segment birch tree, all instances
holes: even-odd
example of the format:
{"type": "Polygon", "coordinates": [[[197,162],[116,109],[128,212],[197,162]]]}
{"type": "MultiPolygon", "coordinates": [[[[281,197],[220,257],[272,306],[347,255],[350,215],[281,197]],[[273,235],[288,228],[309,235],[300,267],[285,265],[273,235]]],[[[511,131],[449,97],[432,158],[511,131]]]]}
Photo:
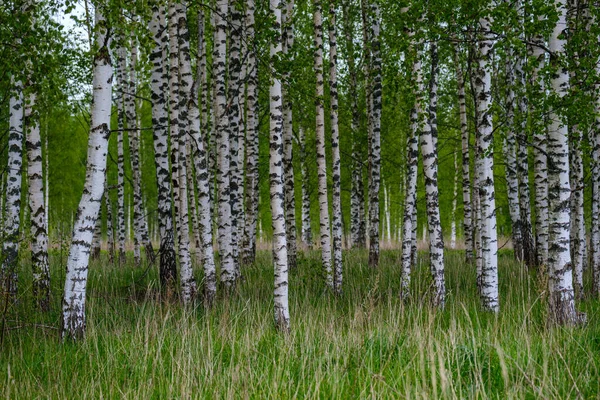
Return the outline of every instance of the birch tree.
{"type": "MultiPolygon", "coordinates": [[[[493,131],[491,108],[491,77],[490,54],[493,44],[490,31],[491,24],[489,15],[482,15],[479,19],[480,36],[477,51],[477,62],[474,83],[474,87],[476,103],[477,132],[476,139],[480,161],[476,167],[478,194],[480,205],[480,229],[482,263],[481,268],[481,294],[482,306],[487,310],[494,312],[499,312],[497,241],[495,195],[493,168],[493,131]]],[[[483,13],[489,13],[485,9],[483,13]]]]}
{"type": "Polygon", "coordinates": [[[329,62],[330,114],[331,139],[332,155],[332,180],[333,186],[332,195],[332,219],[333,275],[333,288],[335,293],[340,294],[342,291],[343,268],[342,263],[342,227],[341,186],[340,155],[340,145],[338,121],[338,103],[337,80],[337,39],[336,16],[336,2],[331,0],[329,4],[329,62]]]}
{"type": "MultiPolygon", "coordinates": [[[[286,84],[282,86],[283,104],[283,132],[284,166],[285,198],[285,207],[288,255],[288,264],[289,268],[296,268],[297,249],[296,240],[295,189],[294,179],[293,156],[293,119],[292,102],[290,94],[291,73],[287,70],[283,72],[283,80],[286,84]]],[[[285,13],[282,14],[283,43],[282,48],[282,53],[283,57],[290,61],[293,61],[294,55],[294,23],[293,18],[294,0],[287,0],[285,3],[285,13]]]]}
{"type": "Polygon", "coordinates": [[[324,96],[323,71],[323,35],[322,8],[320,0],[313,0],[314,9],[313,13],[314,33],[314,67],[316,74],[316,96],[315,100],[316,110],[316,147],[317,163],[318,191],[320,236],[321,248],[322,264],[327,286],[333,289],[332,255],[327,181],[327,168],[325,146],[324,96]]]}
{"type": "Polygon", "coordinates": [[[9,101],[9,123],[8,146],[8,171],[6,187],[6,211],[3,227],[4,231],[1,274],[3,289],[11,299],[17,295],[17,271],[19,247],[19,239],[22,181],[21,170],[23,161],[22,157],[23,149],[23,130],[24,110],[23,91],[22,82],[12,78],[12,92],[9,101]]]}
{"type": "Polygon", "coordinates": [[[246,203],[243,259],[245,264],[250,264],[254,262],[255,257],[258,208],[259,181],[258,168],[259,145],[258,138],[258,80],[256,50],[255,35],[255,5],[254,0],[247,0],[246,5],[246,38],[248,42],[247,79],[247,91],[246,112],[247,116],[246,125],[246,144],[247,148],[246,161],[246,172],[245,189],[246,203]]]}
{"type": "Polygon", "coordinates": [[[349,82],[348,95],[351,103],[352,117],[351,123],[352,139],[352,166],[351,203],[351,216],[350,220],[351,244],[354,247],[362,248],[366,246],[365,218],[364,201],[363,164],[362,158],[361,143],[359,131],[360,127],[360,115],[358,105],[358,86],[357,69],[355,59],[354,34],[353,25],[351,17],[350,2],[343,1],[344,23],[343,25],[346,43],[347,52],[346,59],[348,66],[349,82]]]}
{"type": "MultiPolygon", "coordinates": [[[[548,272],[550,322],[561,325],[572,325],[578,323],[580,318],[575,309],[575,303],[570,252],[570,241],[569,226],[570,222],[569,205],[570,192],[569,175],[569,159],[568,128],[556,108],[552,107],[549,115],[548,142],[547,146],[548,162],[549,233],[548,272]]],[[[569,83],[569,76],[565,66],[563,57],[565,45],[564,31],[566,27],[566,5],[564,0],[558,0],[555,5],[558,15],[558,20],[552,32],[549,42],[549,49],[552,55],[550,60],[552,71],[550,84],[555,101],[559,102],[564,98],[567,92],[569,83]]]]}
{"type": "Polygon", "coordinates": [[[444,247],[439,208],[439,193],[437,177],[438,173],[437,132],[437,98],[439,67],[438,62],[437,43],[433,40],[430,44],[431,64],[431,71],[429,85],[429,95],[428,118],[420,137],[421,141],[421,151],[423,159],[423,169],[425,180],[430,259],[430,269],[433,280],[433,304],[443,309],[445,301],[444,254],[443,256],[444,247]]]}
{"type": "MultiPolygon", "coordinates": [[[[283,174],[283,134],[282,91],[281,82],[278,77],[272,77],[269,90],[270,102],[270,153],[269,164],[270,186],[270,201],[272,217],[274,272],[275,281],[274,300],[274,309],[275,325],[280,331],[288,332],[290,328],[290,320],[288,300],[288,260],[284,208],[285,200],[283,174]]],[[[273,36],[270,48],[271,66],[281,57],[282,47],[282,36],[281,32],[282,26],[281,4],[280,0],[276,0],[270,3],[270,11],[274,17],[273,36]]]]}
{"type": "Polygon", "coordinates": [[[93,65],[93,96],[86,168],[86,178],[82,196],[79,205],[72,238],[67,265],[62,307],[62,337],[76,339],[83,337],[86,325],[85,312],[86,291],[89,259],[94,226],[99,213],[104,187],[110,128],[111,100],[112,88],[112,63],[109,50],[110,42],[110,31],[103,13],[103,4],[97,4],[95,11],[95,49],[93,65]]]}
{"type": "Polygon", "coordinates": [[[167,35],[165,18],[166,12],[165,7],[157,1],[152,1],[152,18],[150,24],[150,30],[153,41],[153,47],[149,57],[152,64],[151,85],[153,140],[155,156],[156,174],[158,193],[158,217],[160,237],[159,253],[160,257],[160,280],[162,285],[168,287],[173,285],[177,273],[174,243],[171,190],[168,155],[168,115],[166,94],[168,94],[167,45],[167,35]]]}
{"type": "Polygon", "coordinates": [[[311,217],[310,213],[311,207],[310,194],[308,186],[309,182],[309,164],[306,160],[307,155],[306,146],[306,135],[303,127],[299,126],[300,155],[300,159],[305,160],[302,164],[301,172],[302,176],[301,196],[302,198],[302,240],[304,244],[308,249],[312,249],[312,236],[311,217]]]}

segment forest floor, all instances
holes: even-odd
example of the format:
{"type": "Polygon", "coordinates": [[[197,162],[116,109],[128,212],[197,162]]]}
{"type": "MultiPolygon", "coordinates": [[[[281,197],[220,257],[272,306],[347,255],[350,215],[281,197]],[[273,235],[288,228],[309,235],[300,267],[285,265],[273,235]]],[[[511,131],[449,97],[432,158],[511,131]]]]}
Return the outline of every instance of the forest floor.
{"type": "MultiPolygon", "coordinates": [[[[291,332],[286,337],[274,330],[272,305],[273,275],[270,251],[260,251],[256,265],[242,269],[245,279],[230,298],[219,297],[212,311],[201,306],[185,311],[175,302],[160,301],[155,267],[145,274],[145,268],[108,266],[105,257],[91,265],[87,309],[87,337],[82,343],[62,343],[59,336],[61,288],[63,284],[65,255],[52,254],[53,299],[51,312],[45,315],[33,310],[28,295],[23,296],[16,307],[6,310],[2,317],[0,353],[0,396],[4,398],[201,398],[523,398],[597,398],[600,394],[600,301],[587,299],[577,306],[588,315],[588,325],[577,328],[549,328],[546,323],[546,281],[514,262],[511,252],[500,252],[501,311],[498,316],[483,312],[478,305],[474,267],[464,264],[462,251],[446,252],[447,306],[442,312],[430,308],[427,299],[428,280],[427,253],[419,253],[419,263],[412,284],[413,301],[403,305],[399,300],[399,251],[383,251],[379,269],[369,269],[365,250],[344,252],[344,294],[337,298],[324,289],[318,251],[300,256],[298,268],[290,272],[291,332]]],[[[30,279],[23,267],[21,292],[27,293],[30,279]]]]}

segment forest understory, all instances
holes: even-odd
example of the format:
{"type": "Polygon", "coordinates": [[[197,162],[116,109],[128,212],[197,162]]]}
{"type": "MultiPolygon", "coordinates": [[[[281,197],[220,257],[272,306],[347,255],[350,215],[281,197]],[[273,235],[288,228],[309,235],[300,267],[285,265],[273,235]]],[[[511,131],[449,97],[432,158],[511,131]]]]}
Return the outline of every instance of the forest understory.
{"type": "MultiPolygon", "coordinates": [[[[585,297],[577,307],[588,315],[585,328],[549,327],[547,315],[547,283],[542,275],[514,261],[513,251],[499,251],[499,290],[504,312],[493,314],[482,310],[476,288],[476,268],[465,263],[463,251],[445,251],[447,296],[443,311],[429,305],[430,276],[427,253],[420,252],[411,283],[412,299],[406,303],[399,300],[400,252],[383,249],[379,269],[369,268],[367,250],[344,251],[345,286],[342,295],[335,296],[324,285],[319,251],[298,252],[298,267],[290,271],[290,297],[291,331],[284,336],[273,326],[273,268],[271,251],[258,251],[256,264],[243,268],[243,278],[233,294],[227,297],[221,292],[212,309],[206,310],[200,301],[190,308],[183,308],[175,297],[167,301],[158,288],[158,269],[108,264],[105,253],[89,267],[86,341],[79,343],[62,341],[60,334],[61,297],[66,253],[54,249],[50,255],[52,291],[50,312],[41,313],[32,306],[29,267],[20,271],[22,294],[17,303],[3,311],[0,359],[0,397],[9,398],[451,398],[597,398],[600,392],[600,337],[599,300],[585,297]]],[[[585,293],[590,293],[591,275],[587,269],[584,277],[585,293]]],[[[197,282],[202,282],[201,270],[195,267],[197,282]]]]}

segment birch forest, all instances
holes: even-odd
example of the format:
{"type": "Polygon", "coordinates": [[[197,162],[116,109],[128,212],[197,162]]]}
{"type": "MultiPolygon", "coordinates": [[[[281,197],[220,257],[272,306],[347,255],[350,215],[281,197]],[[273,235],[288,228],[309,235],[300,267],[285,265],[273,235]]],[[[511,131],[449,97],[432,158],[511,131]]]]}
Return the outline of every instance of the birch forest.
{"type": "Polygon", "coordinates": [[[600,3],[593,0],[132,0],[1,0],[0,17],[0,396],[11,398],[595,398],[600,395],[600,3]]]}

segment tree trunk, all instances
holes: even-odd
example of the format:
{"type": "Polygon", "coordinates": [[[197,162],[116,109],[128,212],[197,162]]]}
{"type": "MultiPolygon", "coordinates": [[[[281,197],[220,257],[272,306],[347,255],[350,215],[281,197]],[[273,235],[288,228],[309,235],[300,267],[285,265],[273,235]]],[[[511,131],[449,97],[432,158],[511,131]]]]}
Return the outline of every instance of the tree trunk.
{"type": "Polygon", "coordinates": [[[359,133],[360,125],[360,115],[358,105],[358,83],[354,52],[354,43],[353,26],[350,14],[350,5],[344,2],[343,6],[344,14],[344,29],[346,38],[348,71],[349,77],[349,99],[351,103],[352,117],[351,123],[352,141],[352,171],[351,198],[351,216],[350,220],[351,242],[351,247],[365,248],[366,242],[364,200],[364,194],[363,171],[364,167],[362,159],[361,136],[359,133]]]}
{"type": "Polygon", "coordinates": [[[42,148],[39,121],[39,116],[34,109],[36,102],[36,94],[32,92],[29,96],[29,102],[25,105],[24,122],[26,133],[26,144],[28,159],[28,193],[30,213],[30,228],[32,240],[31,248],[32,248],[33,295],[36,306],[46,312],[50,305],[50,280],[48,256],[48,239],[45,220],[45,206],[44,197],[42,148]]]}
{"type": "MultiPolygon", "coordinates": [[[[405,300],[410,297],[410,283],[412,268],[414,266],[413,251],[413,233],[416,227],[416,220],[414,217],[416,209],[417,175],[418,173],[419,135],[423,127],[424,110],[423,104],[424,100],[423,96],[424,90],[422,71],[421,54],[422,41],[413,39],[413,43],[411,45],[410,54],[412,58],[412,73],[411,78],[414,83],[414,88],[415,104],[411,111],[410,120],[411,126],[409,135],[407,139],[407,155],[406,168],[405,203],[403,218],[402,251],[401,261],[402,265],[400,298],[405,300]]],[[[415,33],[412,29],[408,36],[413,37],[415,33]]]]}
{"type": "MultiPolygon", "coordinates": [[[[570,241],[569,226],[570,222],[569,207],[570,190],[569,177],[569,161],[568,128],[555,108],[551,108],[549,118],[550,122],[547,147],[548,161],[548,171],[549,225],[549,241],[550,245],[548,256],[549,316],[550,321],[559,325],[572,325],[578,323],[579,317],[575,309],[575,302],[573,286],[572,267],[570,253],[570,241]]],[[[564,53],[565,41],[563,37],[566,24],[566,8],[564,0],[558,0],[556,4],[559,19],[552,32],[549,42],[549,48],[553,55],[551,59],[551,66],[554,72],[551,79],[551,89],[560,100],[564,97],[568,89],[569,79],[568,73],[563,64],[562,57],[564,53]]]]}
{"type": "Polygon", "coordinates": [[[218,242],[221,261],[221,271],[220,280],[227,290],[232,290],[236,281],[236,268],[231,246],[232,224],[232,217],[230,183],[230,133],[226,86],[226,39],[227,22],[225,18],[228,14],[228,7],[227,0],[217,0],[217,10],[215,14],[215,23],[216,29],[213,56],[213,71],[215,90],[216,143],[217,149],[217,168],[218,214],[217,218],[218,228],[218,242]]]}
{"type": "Polygon", "coordinates": [[[327,176],[327,168],[325,146],[324,103],[323,64],[323,39],[322,16],[322,8],[320,0],[314,0],[314,30],[315,34],[314,43],[314,67],[316,74],[316,97],[315,101],[316,107],[316,147],[318,179],[318,191],[320,218],[320,236],[322,260],[322,264],[327,286],[333,289],[332,256],[328,199],[327,176]]]}
{"type": "Polygon", "coordinates": [[[230,30],[229,45],[228,83],[227,114],[229,122],[229,129],[230,157],[229,161],[231,222],[230,237],[230,250],[235,275],[231,278],[235,281],[240,276],[239,261],[239,246],[238,226],[241,222],[240,218],[243,214],[242,205],[243,172],[242,166],[239,162],[240,139],[244,137],[240,133],[240,106],[238,102],[239,94],[243,84],[240,79],[242,65],[240,52],[242,39],[242,15],[239,9],[239,0],[229,0],[229,13],[230,19],[229,26],[230,30]]]}
{"type": "Polygon", "coordinates": [[[515,119],[515,83],[514,64],[513,60],[515,56],[514,52],[510,48],[507,55],[506,68],[507,93],[506,95],[506,126],[507,126],[504,146],[505,166],[505,173],[507,182],[508,202],[510,217],[512,225],[512,241],[515,257],[519,262],[523,261],[523,249],[521,229],[521,214],[519,196],[519,183],[517,173],[517,147],[515,119]]]}
{"type": "Polygon", "coordinates": [[[490,55],[493,44],[490,38],[490,22],[489,17],[482,17],[479,21],[480,32],[481,37],[478,46],[475,84],[477,140],[477,145],[480,158],[479,166],[477,170],[481,223],[479,227],[480,231],[482,259],[481,274],[481,298],[484,309],[494,312],[499,312],[497,242],[495,197],[493,167],[493,131],[491,107],[491,88],[490,55]]]}
{"type": "Polygon", "coordinates": [[[372,0],[369,4],[370,28],[369,34],[371,50],[371,63],[370,74],[372,82],[372,115],[371,122],[372,134],[369,149],[371,156],[371,163],[369,189],[369,265],[376,268],[379,264],[379,195],[380,188],[381,150],[381,143],[380,134],[382,102],[381,63],[379,34],[381,17],[377,0],[372,0]]]}
{"type": "Polygon", "coordinates": [[[174,242],[170,176],[168,156],[168,115],[166,94],[168,94],[168,74],[166,58],[167,54],[167,35],[165,17],[166,12],[164,6],[159,6],[157,2],[152,2],[152,19],[150,25],[150,29],[154,42],[154,46],[150,55],[152,65],[151,86],[153,138],[157,179],[158,199],[158,214],[160,238],[160,244],[159,249],[160,257],[159,274],[162,287],[173,289],[177,273],[175,248],[174,242]]]}
{"type": "Polygon", "coordinates": [[[439,73],[437,46],[437,42],[430,42],[431,58],[431,70],[429,86],[429,97],[428,118],[421,135],[421,149],[423,160],[423,168],[425,180],[427,215],[429,234],[430,269],[433,280],[433,304],[437,307],[443,308],[445,304],[444,249],[444,244],[442,232],[439,207],[438,172],[437,131],[437,81],[439,73]]]}
{"type": "Polygon", "coordinates": [[[255,5],[253,0],[247,0],[246,9],[246,40],[248,41],[247,82],[247,116],[246,145],[247,149],[246,160],[246,178],[245,182],[246,204],[246,216],[244,232],[244,245],[243,256],[244,264],[251,264],[255,261],[258,208],[259,185],[258,164],[259,151],[258,134],[258,94],[257,90],[258,84],[254,19],[255,5]]]}
{"type": "Polygon", "coordinates": [[[330,69],[329,73],[330,107],[331,143],[332,151],[332,236],[333,258],[333,288],[335,293],[341,294],[342,290],[343,269],[342,260],[342,222],[341,191],[340,182],[341,178],[340,157],[340,143],[338,121],[338,103],[337,80],[337,35],[336,20],[335,16],[336,12],[336,2],[332,0],[329,5],[329,57],[330,69]]]}
{"type": "MultiPolygon", "coordinates": [[[[285,198],[283,176],[283,136],[282,94],[281,81],[273,76],[270,85],[270,157],[269,164],[270,186],[270,201],[272,217],[273,240],[274,276],[275,285],[274,294],[274,315],[276,328],[283,332],[289,332],[290,326],[290,319],[288,301],[288,262],[284,208],[285,198]]],[[[278,59],[281,55],[282,50],[281,25],[282,20],[281,13],[281,2],[277,0],[270,3],[270,9],[274,17],[273,37],[270,47],[270,56],[272,61],[278,59]]]]}
{"type": "Polygon", "coordinates": [[[311,217],[310,213],[311,207],[310,194],[308,186],[310,178],[309,173],[309,163],[305,161],[307,156],[306,147],[306,138],[305,131],[301,125],[299,129],[300,149],[300,157],[303,161],[301,170],[302,176],[302,185],[301,189],[302,193],[302,240],[304,244],[308,249],[312,249],[312,238],[311,217]]]}
{"type": "MultiPolygon", "coordinates": [[[[285,204],[285,210],[287,239],[288,261],[289,268],[292,269],[296,267],[297,249],[295,205],[295,191],[293,161],[293,121],[292,102],[290,94],[291,80],[291,76],[290,72],[285,70],[282,76],[284,83],[282,87],[283,101],[283,140],[284,162],[285,204]]],[[[282,53],[285,60],[294,61],[293,43],[294,45],[294,29],[293,16],[294,0],[287,0],[285,8],[286,12],[282,15],[283,33],[283,42],[282,53]]]]}
{"type": "Polygon", "coordinates": [[[118,242],[118,256],[119,264],[123,265],[126,261],[126,252],[125,247],[126,235],[125,212],[125,205],[124,152],[124,132],[126,127],[125,98],[125,93],[127,89],[125,80],[126,60],[126,55],[125,48],[120,44],[116,51],[116,57],[117,99],[116,97],[117,105],[118,131],[117,158],[118,175],[117,184],[118,189],[117,200],[117,220],[118,242]]]}
{"type": "Polygon", "coordinates": [[[196,284],[193,277],[190,253],[189,224],[186,177],[187,173],[186,153],[185,153],[188,134],[188,120],[187,105],[192,85],[192,78],[189,51],[189,35],[187,29],[186,13],[182,4],[172,3],[169,7],[169,21],[170,75],[169,79],[170,87],[170,113],[172,178],[175,207],[175,214],[177,218],[177,233],[180,269],[180,295],[184,305],[190,305],[196,294],[196,284]]]}
{"type": "Polygon", "coordinates": [[[86,321],[85,316],[86,289],[90,251],[94,227],[100,208],[104,187],[110,128],[112,82],[112,67],[109,49],[110,45],[109,29],[102,13],[103,7],[97,6],[95,13],[95,39],[98,49],[94,55],[93,76],[93,96],[89,139],[88,143],[87,170],[84,188],[78,209],[67,265],[62,308],[62,337],[76,339],[82,338],[85,332],[86,321]]]}

